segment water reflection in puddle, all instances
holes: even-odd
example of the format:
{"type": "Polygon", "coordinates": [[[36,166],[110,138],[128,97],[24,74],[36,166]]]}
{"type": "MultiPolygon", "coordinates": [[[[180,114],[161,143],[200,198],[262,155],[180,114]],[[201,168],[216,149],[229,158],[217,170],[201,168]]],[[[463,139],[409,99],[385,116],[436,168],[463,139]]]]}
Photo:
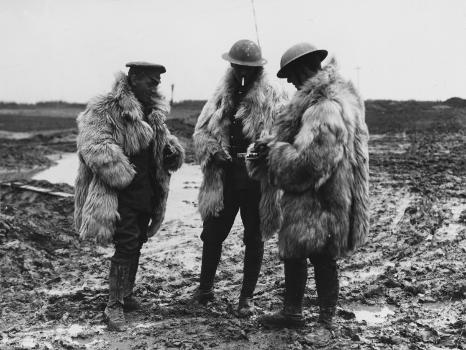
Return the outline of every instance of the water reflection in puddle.
{"type": "Polygon", "coordinates": [[[78,169],[78,158],[76,153],[64,153],[58,157],[53,157],[50,159],[54,160],[57,164],[47,169],[36,174],[32,179],[39,180],[46,180],[52,183],[65,183],[73,186],[76,176],[78,169]]]}
{"type": "MultiPolygon", "coordinates": [[[[199,166],[188,164],[184,164],[181,169],[174,173],[171,178],[169,195],[166,209],[165,222],[193,215],[197,215],[197,207],[196,207],[198,191],[202,178],[202,174],[199,166]]],[[[65,183],[73,186],[78,170],[78,157],[76,153],[64,153],[57,159],[55,156],[53,159],[57,164],[47,169],[36,174],[32,179],[39,180],[46,180],[52,183],[65,183]]]]}
{"type": "MultiPolygon", "coordinates": [[[[51,349],[53,348],[51,342],[57,342],[61,341],[68,345],[68,348],[82,348],[78,345],[83,344],[88,349],[95,349],[92,346],[88,347],[86,343],[93,342],[92,339],[84,339],[87,338],[91,338],[94,336],[103,334],[106,326],[100,325],[94,325],[91,327],[78,324],[72,324],[68,326],[58,326],[54,328],[35,330],[22,333],[22,338],[20,345],[22,349],[33,349],[44,348],[51,349]],[[40,345],[46,345],[43,347],[40,345]]],[[[8,344],[9,340],[8,338],[2,340],[4,344],[8,344]]]]}
{"type": "Polygon", "coordinates": [[[386,305],[382,306],[365,306],[360,305],[351,307],[351,311],[355,314],[356,320],[357,322],[365,321],[368,325],[372,325],[379,324],[386,322],[387,317],[395,314],[394,310],[386,305]]]}

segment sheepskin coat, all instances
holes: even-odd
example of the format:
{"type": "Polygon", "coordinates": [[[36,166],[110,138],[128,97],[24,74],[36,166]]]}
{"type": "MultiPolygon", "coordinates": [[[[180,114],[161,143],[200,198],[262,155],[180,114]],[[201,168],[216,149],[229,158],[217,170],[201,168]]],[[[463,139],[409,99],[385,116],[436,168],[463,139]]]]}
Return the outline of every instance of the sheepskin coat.
{"type": "Polygon", "coordinates": [[[75,184],[75,226],[82,239],[93,238],[100,242],[107,242],[112,239],[116,223],[119,219],[118,208],[118,191],[129,185],[135,176],[135,171],[129,160],[129,156],[136,154],[151,145],[155,166],[154,178],[157,197],[156,205],[151,215],[151,223],[147,236],[152,236],[158,229],[163,221],[170,182],[170,172],[178,169],[183,164],[184,152],[176,137],[171,135],[164,122],[169,109],[164,99],[160,96],[154,99],[154,104],[149,114],[145,117],[141,105],[132,92],[128,84],[127,76],[123,73],[119,73],[110,93],[98,97],[91,101],[84,112],[77,117],[78,129],[77,146],[79,158],[79,169],[75,184]],[[175,155],[169,162],[164,161],[163,151],[167,144],[175,155]]]}
{"type": "MultiPolygon", "coordinates": [[[[223,191],[225,170],[213,161],[213,156],[217,151],[222,150],[229,154],[229,129],[231,123],[227,113],[232,108],[236,84],[232,68],[229,68],[219,84],[213,95],[204,106],[198,119],[193,136],[196,154],[203,173],[203,179],[198,197],[200,214],[203,220],[210,216],[217,216],[223,208],[223,191]]],[[[245,137],[253,141],[270,131],[274,119],[287,100],[287,95],[281,86],[269,78],[263,69],[258,75],[250,88],[239,104],[234,117],[241,120],[245,137]]],[[[277,230],[279,215],[277,211],[278,207],[277,199],[278,191],[269,185],[265,179],[261,184],[261,197],[259,209],[260,213],[261,231],[269,233],[277,230]]]]}
{"type": "Polygon", "coordinates": [[[338,72],[335,61],[333,61],[303,84],[277,119],[273,128],[272,137],[263,141],[268,143],[269,151],[265,161],[247,161],[248,172],[255,178],[267,178],[284,191],[280,203],[283,219],[279,232],[279,253],[282,258],[303,258],[327,248],[335,257],[345,255],[360,245],[365,241],[369,228],[368,188],[369,182],[368,155],[368,131],[365,122],[365,113],[364,102],[352,83],[343,79],[338,72]]]}

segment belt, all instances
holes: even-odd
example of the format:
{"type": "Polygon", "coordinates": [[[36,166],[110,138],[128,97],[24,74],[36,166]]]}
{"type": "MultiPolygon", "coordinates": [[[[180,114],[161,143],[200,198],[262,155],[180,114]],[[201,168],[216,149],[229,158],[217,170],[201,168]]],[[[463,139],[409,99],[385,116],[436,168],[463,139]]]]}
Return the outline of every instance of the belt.
{"type": "Polygon", "coordinates": [[[245,158],[245,147],[234,146],[230,146],[230,153],[232,157],[239,158],[245,158]]]}
{"type": "Polygon", "coordinates": [[[237,158],[241,159],[245,159],[247,154],[246,152],[241,152],[243,153],[236,153],[234,156],[237,158]]]}

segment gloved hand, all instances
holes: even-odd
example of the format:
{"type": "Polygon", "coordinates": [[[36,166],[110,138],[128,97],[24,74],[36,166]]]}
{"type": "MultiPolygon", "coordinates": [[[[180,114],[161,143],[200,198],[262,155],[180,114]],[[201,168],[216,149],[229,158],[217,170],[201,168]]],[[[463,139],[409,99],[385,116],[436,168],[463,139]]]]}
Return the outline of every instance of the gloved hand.
{"type": "Polygon", "coordinates": [[[268,156],[269,148],[266,142],[261,141],[257,141],[249,151],[250,156],[247,156],[247,159],[253,160],[262,159],[268,156]]]}
{"type": "Polygon", "coordinates": [[[230,155],[223,150],[220,150],[213,154],[212,158],[215,163],[216,164],[222,166],[226,165],[232,161],[232,159],[230,155]]]}
{"type": "Polygon", "coordinates": [[[168,144],[167,144],[164,146],[163,153],[164,162],[169,164],[176,159],[177,155],[172,147],[168,144]]]}

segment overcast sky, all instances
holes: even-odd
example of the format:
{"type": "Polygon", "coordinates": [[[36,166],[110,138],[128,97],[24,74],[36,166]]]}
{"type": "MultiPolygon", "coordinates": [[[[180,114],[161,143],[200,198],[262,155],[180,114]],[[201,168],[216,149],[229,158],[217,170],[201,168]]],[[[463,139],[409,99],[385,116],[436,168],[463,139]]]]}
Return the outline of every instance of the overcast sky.
{"type": "MultiPolygon", "coordinates": [[[[125,69],[125,62],[133,60],[146,60],[164,64],[169,72],[163,76],[162,88],[168,95],[170,84],[175,84],[175,100],[208,98],[228,64],[219,57],[237,40],[245,38],[256,40],[252,11],[251,0],[43,0],[0,0],[0,40],[2,47],[0,58],[0,101],[34,102],[44,100],[60,100],[84,102],[96,94],[105,92],[110,88],[115,72],[125,69]]],[[[281,54],[294,43],[308,41],[328,50],[337,57],[344,75],[357,83],[356,67],[360,67],[359,84],[365,98],[441,100],[454,96],[466,97],[466,0],[335,0],[331,1],[297,0],[254,0],[263,55],[270,62],[265,66],[274,76],[279,66],[281,54]]]]}

